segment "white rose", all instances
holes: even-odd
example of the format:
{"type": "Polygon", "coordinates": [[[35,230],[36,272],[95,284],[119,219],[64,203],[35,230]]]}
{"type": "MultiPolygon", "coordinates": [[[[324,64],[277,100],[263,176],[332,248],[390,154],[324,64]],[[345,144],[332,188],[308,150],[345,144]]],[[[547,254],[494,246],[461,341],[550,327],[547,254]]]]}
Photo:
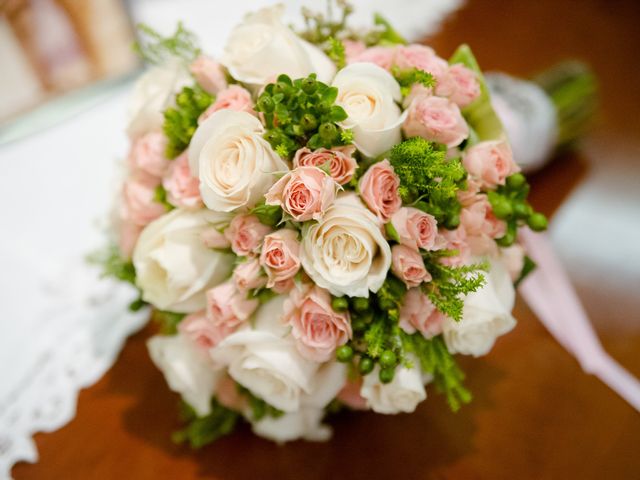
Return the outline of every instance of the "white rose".
{"type": "Polygon", "coordinates": [[[228,336],[210,352],[215,363],[228,368],[229,376],[271,405],[286,412],[295,412],[299,410],[303,395],[312,392],[314,376],[319,365],[304,358],[299,354],[291,336],[285,337],[288,328],[282,323],[284,297],[276,297],[258,309],[255,315],[253,328],[246,327],[228,336]]]}
{"type": "Polygon", "coordinates": [[[147,341],[147,345],[151,359],[154,363],[163,373],[170,389],[180,394],[185,402],[192,406],[199,416],[204,416],[210,413],[211,399],[221,376],[221,371],[215,369],[210,359],[185,337],[179,334],[172,336],[155,336],[147,341]]]}
{"type": "Polygon", "coordinates": [[[256,434],[280,443],[302,438],[311,441],[327,441],[331,435],[331,428],[321,423],[325,414],[324,409],[329,402],[334,399],[346,382],[346,365],[334,361],[323,365],[314,376],[311,393],[302,395],[299,411],[287,413],[278,418],[266,417],[257,422],[253,422],[253,430],[256,434]]]}
{"type": "Polygon", "coordinates": [[[163,111],[174,103],[175,95],[185,86],[193,84],[193,80],[183,62],[176,58],[172,58],[163,64],[151,68],[138,79],[134,88],[134,92],[129,107],[129,125],[126,131],[131,138],[135,138],[151,131],[161,129],[164,122],[163,111]]]}
{"type": "Polygon", "coordinates": [[[401,133],[401,127],[405,117],[397,103],[402,99],[400,86],[391,74],[382,68],[372,63],[355,63],[349,65],[338,72],[332,84],[338,88],[337,104],[343,107],[349,117],[340,126],[353,130],[355,146],[366,156],[373,157],[380,155],[402,140],[401,133]]]}
{"type": "Polygon", "coordinates": [[[204,203],[211,210],[225,212],[252,207],[259,201],[274,183],[274,173],[288,171],[288,166],[263,138],[264,128],[258,119],[249,113],[229,110],[221,110],[216,112],[198,127],[192,139],[188,152],[191,171],[200,181],[200,192],[204,203]]]}
{"type": "Polygon", "coordinates": [[[219,228],[230,221],[230,215],[203,210],[194,212],[180,209],[176,209],[150,223],[142,232],[133,252],[132,260],[136,271],[136,283],[142,291],[142,298],[159,309],[185,313],[190,313],[205,307],[205,291],[219,284],[230,275],[234,256],[207,248],[201,238],[201,233],[208,228],[219,228]]]}
{"type": "Polygon", "coordinates": [[[450,353],[458,353],[472,355],[476,357],[484,355],[490,351],[497,337],[508,332],[515,326],[516,322],[511,313],[515,302],[515,291],[508,271],[503,263],[499,261],[492,261],[486,285],[478,291],[470,294],[464,299],[463,318],[458,322],[448,318],[443,325],[444,340],[450,353]]]}
{"type": "Polygon", "coordinates": [[[342,295],[368,297],[369,291],[376,292],[383,284],[391,263],[391,251],[388,243],[382,234],[379,221],[360,201],[355,194],[342,194],[327,211],[321,221],[304,226],[301,254],[301,260],[304,270],[318,286],[328,289],[332,294],[338,296],[342,295]]]}
{"type": "Polygon", "coordinates": [[[413,359],[413,368],[408,369],[401,366],[397,368],[392,382],[385,384],[379,381],[379,365],[372,372],[364,377],[360,393],[363,398],[367,400],[367,404],[374,412],[385,414],[396,414],[401,412],[410,413],[414,411],[418,404],[426,398],[426,392],[424,386],[424,380],[430,381],[430,377],[423,378],[417,359],[413,359]]]}
{"type": "Polygon", "coordinates": [[[295,79],[316,73],[319,80],[328,83],[335,73],[335,66],[321,50],[300,38],[283,23],[281,18],[284,10],[283,5],[276,5],[246,15],[244,21],[233,29],[225,47],[221,62],[235,79],[248,84],[263,85],[274,80],[279,74],[286,74],[295,79]]]}

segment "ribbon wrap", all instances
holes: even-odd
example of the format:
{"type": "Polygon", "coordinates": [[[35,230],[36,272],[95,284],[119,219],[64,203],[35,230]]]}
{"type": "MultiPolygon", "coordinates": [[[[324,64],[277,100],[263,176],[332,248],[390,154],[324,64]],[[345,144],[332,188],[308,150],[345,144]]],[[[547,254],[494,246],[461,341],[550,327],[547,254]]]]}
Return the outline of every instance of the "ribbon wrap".
{"type": "Polygon", "coordinates": [[[640,413],[640,382],[608,355],[602,346],[560,261],[554,251],[547,235],[534,233],[525,228],[519,233],[529,255],[539,266],[522,283],[519,290],[528,305],[558,342],[576,358],[585,372],[595,375],[631,405],[640,413]]]}

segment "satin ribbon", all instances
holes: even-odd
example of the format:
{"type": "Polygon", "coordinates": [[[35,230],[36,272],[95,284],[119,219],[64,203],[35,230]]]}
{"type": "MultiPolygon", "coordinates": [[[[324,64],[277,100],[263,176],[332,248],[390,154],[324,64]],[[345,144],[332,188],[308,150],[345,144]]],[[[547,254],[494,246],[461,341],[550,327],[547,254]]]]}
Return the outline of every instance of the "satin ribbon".
{"type": "Polygon", "coordinates": [[[585,372],[595,375],[638,411],[640,411],[640,382],[608,355],[602,346],[563,267],[546,235],[534,233],[527,229],[523,229],[520,234],[528,254],[539,266],[522,283],[519,290],[528,305],[558,342],[576,358],[585,372]]]}

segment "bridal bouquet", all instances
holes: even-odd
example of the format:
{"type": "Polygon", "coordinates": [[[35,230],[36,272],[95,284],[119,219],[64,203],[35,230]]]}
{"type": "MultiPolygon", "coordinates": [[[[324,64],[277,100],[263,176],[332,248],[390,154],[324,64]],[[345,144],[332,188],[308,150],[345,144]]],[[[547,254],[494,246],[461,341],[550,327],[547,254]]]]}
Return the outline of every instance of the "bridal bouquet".
{"type": "Polygon", "coordinates": [[[484,356],[498,337],[513,329],[514,284],[534,267],[517,241],[517,228],[546,229],[547,220],[527,202],[529,186],[520,172],[490,100],[483,77],[468,46],[461,46],[447,62],[425,45],[408,44],[382,17],[367,31],[349,29],[346,20],[351,8],[343,3],[340,19],[305,13],[306,29],[297,33],[283,23],[280,5],[249,14],[233,30],[218,62],[202,53],[191,34],[181,27],[168,39],[145,27],[146,40],[137,48],[154,66],[137,83],[128,131],[132,144],[118,214],[119,247],[106,261],[107,271],[138,286],[140,298],[131,308],[150,305],[164,332],[148,340],[151,358],[165,376],[169,387],[181,395],[186,426],[175,438],[197,447],[230,432],[241,419],[249,422],[256,434],[281,442],[297,439],[326,440],[331,433],[324,416],[344,407],[390,414],[413,411],[431,390],[443,393],[454,411],[472,399],[454,355],[484,356]]]}

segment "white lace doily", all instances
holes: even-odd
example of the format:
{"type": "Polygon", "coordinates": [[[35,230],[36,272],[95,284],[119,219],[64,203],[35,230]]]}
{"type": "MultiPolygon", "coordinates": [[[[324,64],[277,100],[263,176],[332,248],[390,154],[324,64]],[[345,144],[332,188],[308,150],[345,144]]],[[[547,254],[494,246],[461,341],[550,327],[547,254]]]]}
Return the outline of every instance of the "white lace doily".
{"type": "MultiPolygon", "coordinates": [[[[78,390],[93,384],[113,363],[126,337],[144,323],[147,313],[130,314],[126,308],[135,295],[130,287],[99,279],[96,271],[84,262],[85,255],[104,244],[104,236],[96,223],[108,213],[112,201],[118,161],[126,152],[125,122],[126,98],[130,86],[118,88],[108,100],[75,118],[15,143],[0,147],[0,312],[0,478],[7,478],[14,463],[20,460],[37,461],[37,451],[31,437],[35,432],[56,430],[74,417],[78,390]]],[[[241,18],[245,11],[276,2],[265,0],[226,2],[221,16],[218,3],[207,0],[139,0],[132,3],[134,20],[147,23],[164,32],[172,32],[179,19],[200,36],[205,51],[219,53],[230,27],[241,18]]],[[[418,38],[436,29],[442,19],[461,4],[461,0],[394,0],[356,0],[356,24],[368,24],[374,11],[382,12],[407,38],[418,38]]],[[[320,2],[287,0],[289,18],[294,19],[301,4],[317,9],[320,2]]]]}

